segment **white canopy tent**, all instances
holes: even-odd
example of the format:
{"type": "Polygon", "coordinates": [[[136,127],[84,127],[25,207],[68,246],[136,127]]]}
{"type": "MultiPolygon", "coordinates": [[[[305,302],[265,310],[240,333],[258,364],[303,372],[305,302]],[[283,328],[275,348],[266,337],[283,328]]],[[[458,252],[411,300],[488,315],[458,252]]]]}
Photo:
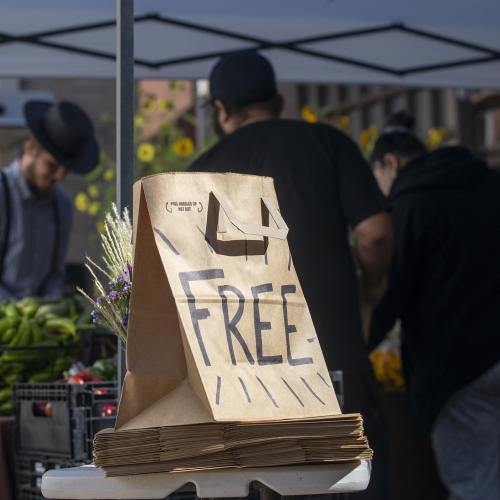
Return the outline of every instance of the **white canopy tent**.
{"type": "Polygon", "coordinates": [[[361,83],[484,88],[500,88],[500,2],[496,0],[457,1],[453,0],[421,0],[417,2],[398,0],[195,0],[135,0],[86,0],[2,0],[0,7],[0,77],[117,77],[117,200],[119,206],[130,206],[133,164],[133,78],[205,79],[216,59],[224,53],[244,49],[260,50],[270,58],[280,81],[361,83]]]}
{"type": "MultiPolygon", "coordinates": [[[[500,86],[500,2],[496,0],[477,0],[473,2],[450,0],[423,0],[416,2],[388,0],[252,0],[135,0],[135,76],[143,78],[205,78],[216,57],[226,51],[261,48],[274,63],[280,81],[341,82],[491,88],[500,86]]],[[[85,76],[108,77],[114,75],[115,39],[115,3],[111,0],[3,0],[0,9],[0,74],[16,76],[85,76]]]]}

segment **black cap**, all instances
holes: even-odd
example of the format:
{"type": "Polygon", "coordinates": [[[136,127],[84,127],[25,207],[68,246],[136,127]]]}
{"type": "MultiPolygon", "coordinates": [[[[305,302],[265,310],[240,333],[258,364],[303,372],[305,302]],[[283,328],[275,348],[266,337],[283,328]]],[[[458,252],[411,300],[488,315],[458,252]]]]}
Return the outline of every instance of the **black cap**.
{"type": "Polygon", "coordinates": [[[85,174],[91,171],[97,164],[99,160],[99,148],[94,136],[94,130],[91,120],[81,108],[72,102],[64,101],[57,103],[42,101],[27,101],[24,107],[24,113],[28,127],[39,144],[61,164],[66,168],[78,174],[85,174]]]}
{"type": "Polygon", "coordinates": [[[221,100],[226,103],[236,105],[245,105],[270,99],[277,95],[277,90],[274,70],[268,59],[254,51],[240,51],[223,56],[212,69],[209,79],[211,100],[221,100]]]}

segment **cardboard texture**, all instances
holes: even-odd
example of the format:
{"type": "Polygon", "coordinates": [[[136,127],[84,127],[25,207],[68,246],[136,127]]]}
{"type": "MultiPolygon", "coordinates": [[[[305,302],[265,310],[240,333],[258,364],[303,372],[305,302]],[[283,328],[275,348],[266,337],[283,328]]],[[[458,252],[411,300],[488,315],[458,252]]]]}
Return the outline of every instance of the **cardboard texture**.
{"type": "Polygon", "coordinates": [[[134,268],[127,347],[127,370],[115,431],[100,433],[95,440],[95,462],[112,475],[157,471],[236,466],[272,465],[328,460],[350,460],[368,457],[371,453],[362,430],[362,418],[358,415],[341,415],[307,305],[300,286],[286,239],[288,227],[280,214],[272,178],[234,174],[168,173],[145,178],[134,184],[134,268]]]}

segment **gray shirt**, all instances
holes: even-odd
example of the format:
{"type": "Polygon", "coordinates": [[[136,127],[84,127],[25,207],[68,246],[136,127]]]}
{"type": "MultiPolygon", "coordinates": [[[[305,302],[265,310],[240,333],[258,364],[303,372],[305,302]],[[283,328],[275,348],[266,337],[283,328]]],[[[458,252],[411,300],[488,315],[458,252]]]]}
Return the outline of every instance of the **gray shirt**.
{"type": "MultiPolygon", "coordinates": [[[[3,267],[0,271],[0,300],[17,299],[30,295],[37,295],[53,298],[59,298],[63,291],[64,265],[72,219],[72,202],[57,184],[46,198],[34,196],[21,172],[19,160],[5,168],[10,198],[10,224],[9,237],[3,267]]],[[[0,183],[0,243],[4,244],[6,231],[5,194],[3,187],[0,183]]]]}

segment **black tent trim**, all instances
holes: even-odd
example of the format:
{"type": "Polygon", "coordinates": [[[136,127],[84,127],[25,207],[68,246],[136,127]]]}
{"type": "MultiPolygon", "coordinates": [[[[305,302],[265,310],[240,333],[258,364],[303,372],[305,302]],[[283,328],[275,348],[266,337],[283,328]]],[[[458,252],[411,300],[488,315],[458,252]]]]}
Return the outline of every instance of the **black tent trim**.
{"type": "MultiPolygon", "coordinates": [[[[280,42],[276,42],[238,32],[225,30],[151,13],[134,17],[136,24],[153,21],[159,23],[223,37],[252,44],[247,50],[281,49],[290,51],[294,53],[366,69],[399,77],[403,77],[407,75],[495,61],[500,59],[500,51],[466,41],[411,27],[401,23],[395,23],[354,30],[338,32],[280,42]],[[310,47],[316,43],[389,32],[400,32],[441,43],[455,46],[481,53],[480,55],[456,60],[398,69],[361,60],[315,50],[310,47]]],[[[21,35],[0,33],[0,45],[12,43],[24,43],[82,55],[115,61],[117,55],[108,52],[73,46],[46,39],[59,36],[115,27],[115,19],[107,21],[78,25],[21,35]]],[[[242,49],[221,51],[203,52],[189,56],[154,61],[138,58],[134,59],[134,65],[154,70],[170,66],[213,59],[242,49]]]]}

